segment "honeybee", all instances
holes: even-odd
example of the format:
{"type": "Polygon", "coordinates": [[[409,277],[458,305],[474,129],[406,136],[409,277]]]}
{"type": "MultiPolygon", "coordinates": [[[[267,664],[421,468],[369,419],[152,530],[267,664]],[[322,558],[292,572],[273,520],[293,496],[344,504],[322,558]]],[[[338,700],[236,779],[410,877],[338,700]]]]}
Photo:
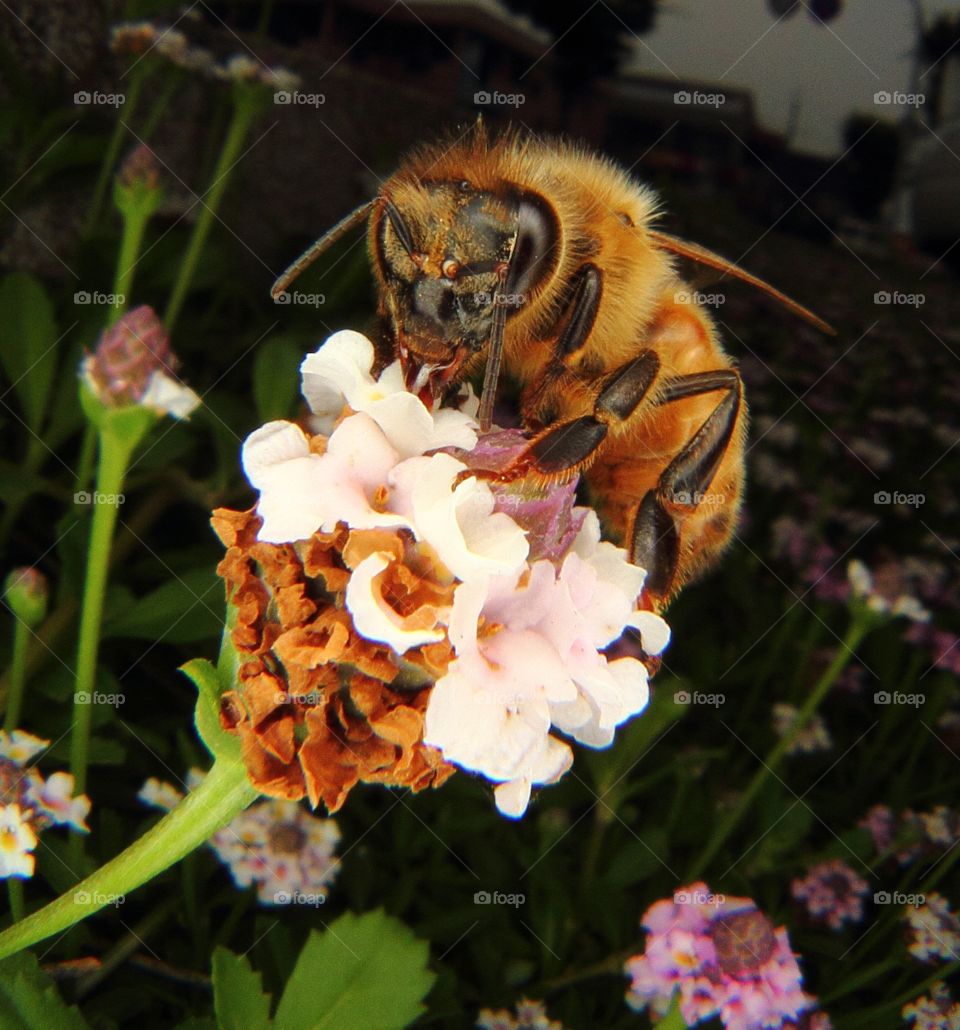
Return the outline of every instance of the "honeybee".
{"type": "Polygon", "coordinates": [[[713,252],[656,230],[657,196],[610,161],[569,143],[544,141],[512,131],[494,139],[480,123],[462,139],[421,148],[408,157],[374,197],[345,217],[285,271],[271,290],[276,299],[326,248],[367,220],[368,246],[377,285],[383,347],[400,359],[408,388],[429,404],[484,367],[479,419],[483,429],[490,425],[501,363],[521,383],[520,416],[530,444],[504,469],[488,477],[504,482],[530,476],[545,485],[581,473],[608,531],[627,547],[632,561],[648,570],[641,604],[661,611],[683,586],[713,567],[731,540],[743,491],[747,409],[741,377],[722,345],[712,318],[676,271],[678,255],[754,284],[827,333],[831,327],[781,292],[713,252]]]}

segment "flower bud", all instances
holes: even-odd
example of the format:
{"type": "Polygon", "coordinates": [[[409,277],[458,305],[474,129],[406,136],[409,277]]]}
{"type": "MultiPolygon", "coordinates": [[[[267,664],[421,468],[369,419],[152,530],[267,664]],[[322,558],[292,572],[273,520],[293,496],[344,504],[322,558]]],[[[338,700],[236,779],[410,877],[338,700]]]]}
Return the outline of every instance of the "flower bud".
{"type": "Polygon", "coordinates": [[[84,375],[100,401],[109,407],[120,407],[142,402],[155,372],[171,373],[175,371],[179,363],[170,349],[168,335],[156,313],[149,306],[143,305],[126,313],[103,333],[93,355],[89,355],[83,365],[84,375]]]}
{"type": "Polygon", "coordinates": [[[4,587],[4,599],[15,616],[32,629],[43,621],[47,613],[49,590],[47,578],[38,569],[31,567],[23,567],[11,571],[7,577],[4,587]]]}

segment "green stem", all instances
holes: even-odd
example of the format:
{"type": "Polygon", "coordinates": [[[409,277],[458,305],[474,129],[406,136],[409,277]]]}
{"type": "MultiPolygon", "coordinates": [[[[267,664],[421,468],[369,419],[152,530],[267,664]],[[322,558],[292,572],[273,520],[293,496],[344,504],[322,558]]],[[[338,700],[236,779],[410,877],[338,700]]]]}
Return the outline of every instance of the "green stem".
{"type": "Polygon", "coordinates": [[[775,773],[799,734],[811,720],[820,704],[850,660],[864,637],[876,623],[876,615],[864,609],[855,609],[843,643],[802,707],[789,730],[768,755],[744,792],[736,806],[726,817],[688,873],[687,880],[694,881],[702,877],[704,871],[736,828],[766,782],[775,773]]]}
{"type": "Polygon", "coordinates": [[[655,1030],[687,1030],[687,1025],[680,1011],[679,1001],[677,995],[675,995],[671,1008],[663,1018],[655,1024],[655,1030]]]}
{"type": "Polygon", "coordinates": [[[18,726],[21,713],[26,673],[26,659],[30,632],[30,628],[19,618],[14,617],[14,628],[13,648],[11,662],[9,688],[4,726],[7,731],[12,731],[18,726]]]}
{"type": "MultiPolygon", "coordinates": [[[[98,650],[111,547],[118,513],[118,502],[131,456],[149,425],[146,420],[135,427],[131,421],[125,433],[108,422],[101,425],[99,433],[99,458],[84,586],[81,608],[76,667],[76,681],[70,751],[70,770],[74,777],[76,793],[84,793],[86,786],[89,741],[95,691],[98,650]]],[[[82,852],[82,839],[75,833],[71,841],[71,854],[76,860],[82,852]]]]}
{"type": "Polygon", "coordinates": [[[109,318],[110,324],[114,323],[122,314],[126,307],[131,294],[133,280],[146,227],[153,212],[152,207],[145,205],[132,205],[124,217],[121,243],[118,255],[114,286],[114,302],[109,318]]]}
{"type": "Polygon", "coordinates": [[[23,883],[22,879],[15,877],[7,877],[7,889],[10,907],[11,922],[15,924],[22,920],[24,915],[24,896],[23,883]]]}
{"type": "Polygon", "coordinates": [[[258,794],[249,783],[242,760],[219,758],[201,784],[157,824],[118,856],[97,870],[71,890],[0,934],[0,959],[67,929],[157,876],[203,843],[214,833],[228,823],[257,798],[258,794]]]}
{"type": "Polygon", "coordinates": [[[107,146],[94,190],[87,221],[87,236],[93,231],[97,221],[113,175],[126,130],[123,122],[131,119],[138,102],[142,87],[148,73],[148,67],[142,62],[132,74],[123,109],[123,121],[118,110],[114,128],[107,146]]]}
{"type": "Polygon", "coordinates": [[[167,330],[171,335],[193,278],[201,255],[228,182],[250,125],[259,110],[254,94],[238,90],[235,99],[233,113],[220,154],[212,176],[211,184],[203,196],[200,212],[177,276],[164,319],[167,330]]]}

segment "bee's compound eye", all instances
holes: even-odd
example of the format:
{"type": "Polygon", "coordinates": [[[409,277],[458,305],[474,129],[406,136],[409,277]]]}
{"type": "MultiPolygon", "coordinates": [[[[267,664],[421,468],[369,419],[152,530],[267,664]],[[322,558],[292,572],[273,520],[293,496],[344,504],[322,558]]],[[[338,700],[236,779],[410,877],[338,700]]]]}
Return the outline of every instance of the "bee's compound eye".
{"type": "Polygon", "coordinates": [[[460,190],[465,191],[469,191],[471,188],[471,183],[467,180],[461,180],[459,183],[460,190]]]}
{"type": "Polygon", "coordinates": [[[459,263],[451,259],[446,259],[441,266],[441,270],[444,277],[450,279],[455,279],[460,271],[460,267],[459,263]]]}

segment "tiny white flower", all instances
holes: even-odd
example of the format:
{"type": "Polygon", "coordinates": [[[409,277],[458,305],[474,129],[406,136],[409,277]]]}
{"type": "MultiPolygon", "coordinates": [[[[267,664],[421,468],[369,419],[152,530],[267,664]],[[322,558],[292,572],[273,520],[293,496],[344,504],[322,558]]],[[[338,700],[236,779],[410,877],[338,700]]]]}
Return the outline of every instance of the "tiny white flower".
{"type": "Polygon", "coordinates": [[[439,408],[430,412],[417,397],[406,391],[400,361],[392,362],[375,381],[371,373],[374,362],[374,347],[367,338],[351,330],[343,330],[332,335],[316,353],[307,356],[301,366],[303,394],[318,422],[319,431],[329,434],[345,403],[354,411],[366,413],[379,425],[402,460],[444,447],[456,447],[469,450],[475,446],[477,438],[475,420],[467,413],[451,408],[439,408]]]}
{"type": "Polygon", "coordinates": [[[91,809],[90,799],[83,794],[73,797],[74,778],[71,774],[63,772],[55,772],[44,781],[31,781],[27,791],[27,799],[30,804],[54,823],[60,825],[69,825],[79,831],[90,832],[85,820],[91,809]]]}
{"type": "Polygon", "coordinates": [[[5,758],[18,765],[24,765],[48,747],[50,742],[37,737],[25,731],[19,730],[8,731],[0,729],[0,757],[5,758]]]}
{"type": "Polygon", "coordinates": [[[162,371],[155,371],[150,378],[145,391],[139,402],[143,406],[162,415],[168,415],[180,419],[187,419],[201,404],[201,398],[191,389],[162,371]]]}
{"type": "Polygon", "coordinates": [[[16,877],[21,878],[30,878],[34,872],[35,860],[32,852],[38,842],[37,835],[17,804],[0,805],[0,878],[16,877]]]}
{"type": "Polygon", "coordinates": [[[137,795],[138,800],[147,805],[160,808],[169,811],[178,805],[183,798],[183,793],[169,783],[162,781],[154,777],[147,779],[137,795]]]}

